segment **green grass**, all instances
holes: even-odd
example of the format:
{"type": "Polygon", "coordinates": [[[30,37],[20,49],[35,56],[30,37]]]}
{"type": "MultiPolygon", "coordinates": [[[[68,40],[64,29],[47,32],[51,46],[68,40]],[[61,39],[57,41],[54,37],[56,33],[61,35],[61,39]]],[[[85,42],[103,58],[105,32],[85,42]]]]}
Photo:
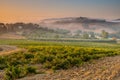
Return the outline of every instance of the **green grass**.
{"type": "Polygon", "coordinates": [[[90,47],[97,48],[95,47],[106,48],[119,48],[120,46],[119,44],[115,43],[106,43],[92,42],[60,42],[46,41],[41,41],[27,40],[19,40],[15,39],[17,40],[11,39],[7,39],[9,40],[4,39],[0,39],[0,45],[15,45],[20,47],[35,46],[73,46],[86,47],[90,47]]]}

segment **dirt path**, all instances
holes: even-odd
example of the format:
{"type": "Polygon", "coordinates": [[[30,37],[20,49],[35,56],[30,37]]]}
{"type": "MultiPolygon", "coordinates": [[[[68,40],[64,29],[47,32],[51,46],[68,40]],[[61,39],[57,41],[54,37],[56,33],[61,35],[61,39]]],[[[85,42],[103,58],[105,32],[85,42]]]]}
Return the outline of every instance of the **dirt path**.
{"type": "Polygon", "coordinates": [[[0,50],[1,48],[0,55],[5,55],[13,53],[21,50],[21,49],[16,47],[16,46],[3,45],[0,45],[0,50]]]}
{"type": "Polygon", "coordinates": [[[114,57],[108,57],[101,59],[93,61],[89,63],[87,63],[82,66],[78,68],[75,68],[67,70],[62,70],[58,71],[55,73],[40,74],[33,76],[26,77],[22,79],[19,80],[120,80],[120,56],[116,56],[114,57]]]}

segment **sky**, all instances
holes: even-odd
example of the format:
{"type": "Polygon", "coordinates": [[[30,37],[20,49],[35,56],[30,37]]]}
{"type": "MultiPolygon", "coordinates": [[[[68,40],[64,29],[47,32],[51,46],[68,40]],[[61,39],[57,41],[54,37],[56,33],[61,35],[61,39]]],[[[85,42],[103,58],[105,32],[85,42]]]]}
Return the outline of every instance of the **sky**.
{"type": "Polygon", "coordinates": [[[81,17],[79,16],[85,17],[107,19],[116,19],[120,18],[120,0],[0,0],[0,22],[12,23],[15,22],[38,22],[43,19],[52,18],[56,18],[73,17],[81,17]]]}

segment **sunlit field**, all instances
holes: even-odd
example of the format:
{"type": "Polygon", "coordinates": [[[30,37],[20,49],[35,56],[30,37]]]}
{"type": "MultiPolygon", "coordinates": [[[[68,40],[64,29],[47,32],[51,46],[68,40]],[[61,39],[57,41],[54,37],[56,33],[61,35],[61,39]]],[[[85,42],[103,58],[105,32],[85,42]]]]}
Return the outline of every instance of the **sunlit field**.
{"type": "Polygon", "coordinates": [[[33,75],[36,74],[41,74],[46,72],[41,70],[41,69],[54,70],[64,70],[69,69],[74,67],[78,67],[89,61],[94,60],[105,57],[120,55],[120,45],[116,43],[109,43],[83,42],[59,42],[43,41],[25,40],[6,40],[2,39],[0,42],[1,45],[17,46],[17,48],[21,48],[21,50],[19,51],[13,52],[6,55],[4,55],[4,54],[0,56],[0,70],[4,70],[4,78],[7,80],[11,80],[24,77],[31,74],[33,75]],[[35,65],[40,65],[40,67],[39,67],[35,65]]]}

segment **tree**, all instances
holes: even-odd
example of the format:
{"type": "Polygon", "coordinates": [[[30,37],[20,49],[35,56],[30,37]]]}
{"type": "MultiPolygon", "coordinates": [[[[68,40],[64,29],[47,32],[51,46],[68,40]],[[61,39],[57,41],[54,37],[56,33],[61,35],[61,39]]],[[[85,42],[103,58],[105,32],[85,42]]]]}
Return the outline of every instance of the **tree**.
{"type": "Polygon", "coordinates": [[[59,35],[55,35],[55,38],[58,39],[59,37],[59,35]]]}
{"type": "Polygon", "coordinates": [[[108,38],[108,34],[110,34],[104,30],[103,29],[101,34],[102,38],[108,38]]]}
{"type": "Polygon", "coordinates": [[[83,39],[89,39],[89,34],[87,33],[83,33],[83,39]]]}
{"type": "Polygon", "coordinates": [[[89,32],[90,36],[89,35],[90,39],[95,39],[95,33],[93,32],[89,32]]]}

